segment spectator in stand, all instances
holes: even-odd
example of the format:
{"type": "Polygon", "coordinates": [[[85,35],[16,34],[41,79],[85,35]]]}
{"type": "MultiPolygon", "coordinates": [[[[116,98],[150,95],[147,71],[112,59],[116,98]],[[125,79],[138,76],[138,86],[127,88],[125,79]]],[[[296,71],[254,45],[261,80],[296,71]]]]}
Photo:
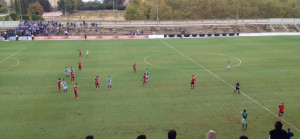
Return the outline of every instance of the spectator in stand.
{"type": "Polygon", "coordinates": [[[57,22],[49,21],[50,22],[45,22],[39,21],[41,22],[36,22],[22,21],[16,28],[15,30],[7,30],[7,36],[16,36],[14,35],[23,36],[28,36],[35,35],[33,36],[40,35],[47,35],[51,30],[51,26],[53,27],[57,27],[57,22]]]}
{"type": "Polygon", "coordinates": [[[68,31],[66,29],[65,34],[67,37],[68,35],[68,31]]]}
{"type": "Polygon", "coordinates": [[[176,139],[177,133],[175,130],[170,130],[168,133],[168,139],[176,139]]]}
{"type": "Polygon", "coordinates": [[[275,129],[270,131],[269,134],[269,139],[286,139],[288,138],[287,133],[285,130],[282,130],[282,123],[279,121],[278,120],[275,124],[275,129]]]}
{"type": "Polygon", "coordinates": [[[93,135],[89,135],[88,137],[87,135],[85,139],[94,139],[94,136],[93,135]]]}
{"type": "Polygon", "coordinates": [[[216,132],[212,130],[211,130],[207,132],[207,139],[216,139],[216,132]]]}
{"type": "Polygon", "coordinates": [[[142,29],[141,34],[142,36],[144,33],[142,29]]]}
{"type": "Polygon", "coordinates": [[[289,127],[287,133],[288,139],[292,139],[290,138],[294,136],[294,135],[290,130],[290,129],[289,127]]]}
{"type": "Polygon", "coordinates": [[[242,137],[241,135],[239,139],[248,139],[248,137],[244,135],[242,135],[242,137]]]}
{"type": "Polygon", "coordinates": [[[139,139],[146,139],[146,136],[144,135],[140,135],[136,138],[139,139]]]}

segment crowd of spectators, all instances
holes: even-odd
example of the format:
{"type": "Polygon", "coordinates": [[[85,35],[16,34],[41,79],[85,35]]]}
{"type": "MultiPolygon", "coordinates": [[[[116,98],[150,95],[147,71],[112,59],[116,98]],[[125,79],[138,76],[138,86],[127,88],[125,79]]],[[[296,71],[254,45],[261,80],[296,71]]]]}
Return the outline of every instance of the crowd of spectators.
{"type": "Polygon", "coordinates": [[[44,35],[45,36],[58,34],[61,27],[63,27],[64,26],[60,23],[52,21],[42,21],[34,22],[26,21],[22,21],[15,29],[5,30],[7,31],[2,31],[1,34],[4,38],[4,36],[10,37],[8,36],[17,36],[15,35],[22,36],[29,36],[33,35],[35,36],[40,35],[44,35]]]}
{"type": "MultiPolygon", "coordinates": [[[[279,121],[278,120],[275,124],[275,129],[270,131],[269,134],[269,139],[290,139],[294,136],[292,132],[291,133],[290,128],[288,128],[288,132],[282,129],[282,123],[279,121]]],[[[177,134],[176,130],[169,130],[168,135],[167,133],[168,139],[176,139],[177,135],[177,134]]],[[[212,130],[211,130],[207,132],[207,134],[206,139],[216,139],[216,132],[212,130]]],[[[136,137],[138,138],[136,139],[147,139],[146,135],[140,135],[136,137]]],[[[248,139],[248,137],[244,135],[243,135],[238,138],[240,139],[248,139]]],[[[92,139],[94,138],[93,135],[90,135],[85,138],[87,139],[92,139]]]]}
{"type": "MultiPolygon", "coordinates": [[[[37,22],[23,21],[14,29],[12,29],[0,32],[0,35],[4,37],[4,35],[8,37],[11,36],[17,36],[15,35],[22,36],[30,36],[32,35],[37,36],[41,36],[60,35],[66,35],[66,36],[76,28],[89,27],[93,27],[95,32],[99,32],[99,22],[89,22],[89,23],[85,21],[81,22],[72,22],[62,23],[56,22],[52,20],[53,21],[39,21],[37,22]]],[[[138,30],[131,30],[129,31],[129,35],[144,35],[144,31],[142,30],[136,29],[138,30]]]]}
{"type": "Polygon", "coordinates": [[[42,35],[54,34],[59,30],[58,25],[57,23],[52,21],[53,22],[42,22],[44,21],[36,22],[22,21],[18,27],[16,27],[15,34],[15,35],[22,36],[28,36],[35,35],[33,36],[42,35]]]}

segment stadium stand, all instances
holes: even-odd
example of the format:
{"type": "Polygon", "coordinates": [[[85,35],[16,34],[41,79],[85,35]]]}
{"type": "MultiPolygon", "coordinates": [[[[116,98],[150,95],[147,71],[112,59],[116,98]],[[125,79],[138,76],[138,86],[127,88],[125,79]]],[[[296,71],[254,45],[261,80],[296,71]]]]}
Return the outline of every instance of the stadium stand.
{"type": "Polygon", "coordinates": [[[43,36],[54,36],[52,35],[61,36],[67,34],[71,36],[96,35],[133,35],[137,34],[138,30],[140,31],[139,35],[154,35],[177,34],[181,34],[183,29],[185,34],[203,34],[226,33],[253,33],[276,32],[300,32],[299,23],[300,25],[300,19],[242,19],[237,21],[235,20],[214,20],[170,21],[162,21],[158,22],[154,21],[97,21],[66,22],[50,21],[44,22],[6,21],[0,22],[0,30],[3,35],[3,32],[7,32],[11,37],[17,34],[24,36],[33,34],[43,36]]]}

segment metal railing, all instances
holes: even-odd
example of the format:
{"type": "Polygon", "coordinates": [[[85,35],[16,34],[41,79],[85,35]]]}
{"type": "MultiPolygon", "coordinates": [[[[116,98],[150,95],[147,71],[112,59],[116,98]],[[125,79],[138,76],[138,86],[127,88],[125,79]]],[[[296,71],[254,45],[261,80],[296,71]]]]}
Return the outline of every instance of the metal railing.
{"type": "MultiPolygon", "coordinates": [[[[175,20],[163,21],[143,20],[122,21],[84,21],[87,23],[97,23],[98,25],[107,26],[111,25],[114,26],[127,26],[138,25],[142,26],[155,25],[161,26],[172,25],[170,26],[179,25],[216,25],[221,24],[219,25],[225,24],[229,25],[238,24],[267,24],[269,23],[269,19],[238,19],[240,20],[232,19],[203,19],[199,20],[175,20]]],[[[79,24],[83,22],[73,21],[68,21],[70,22],[79,24]]],[[[61,22],[64,24],[66,24],[66,22],[61,22]]]]}
{"type": "MultiPolygon", "coordinates": [[[[237,19],[239,20],[233,19],[211,19],[191,20],[175,20],[163,21],[143,20],[122,21],[84,21],[89,24],[87,25],[91,27],[91,23],[97,23],[99,27],[100,26],[183,26],[204,25],[230,25],[257,24],[300,24],[300,18],[271,18],[269,19],[237,19]]],[[[0,27],[15,27],[19,25],[20,21],[0,21],[0,27]]],[[[70,22],[75,23],[79,25],[84,22],[73,21],[75,22],[69,21],[70,22]]],[[[65,26],[67,22],[66,21],[64,22],[60,22],[65,26]]]]}
{"type": "Polygon", "coordinates": [[[0,27],[17,27],[20,23],[20,21],[0,21],[0,27]]]}
{"type": "Polygon", "coordinates": [[[270,24],[300,24],[300,18],[270,18],[269,21],[270,24]]]}

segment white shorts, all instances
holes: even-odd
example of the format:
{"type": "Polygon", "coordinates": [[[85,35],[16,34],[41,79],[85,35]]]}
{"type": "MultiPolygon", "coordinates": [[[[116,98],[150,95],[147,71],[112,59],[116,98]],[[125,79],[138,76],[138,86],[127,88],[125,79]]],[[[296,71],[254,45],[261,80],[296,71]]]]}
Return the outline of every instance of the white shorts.
{"type": "Polygon", "coordinates": [[[246,119],[242,119],[242,124],[247,124],[247,120],[246,119]]]}
{"type": "Polygon", "coordinates": [[[227,66],[228,70],[230,67],[231,66],[227,66]]]}
{"type": "Polygon", "coordinates": [[[67,89],[67,87],[64,87],[64,89],[67,89]]]}
{"type": "Polygon", "coordinates": [[[86,53],[86,55],[89,55],[89,53],[86,53]]]}
{"type": "Polygon", "coordinates": [[[108,85],[111,85],[111,83],[108,83],[108,85]]]}

